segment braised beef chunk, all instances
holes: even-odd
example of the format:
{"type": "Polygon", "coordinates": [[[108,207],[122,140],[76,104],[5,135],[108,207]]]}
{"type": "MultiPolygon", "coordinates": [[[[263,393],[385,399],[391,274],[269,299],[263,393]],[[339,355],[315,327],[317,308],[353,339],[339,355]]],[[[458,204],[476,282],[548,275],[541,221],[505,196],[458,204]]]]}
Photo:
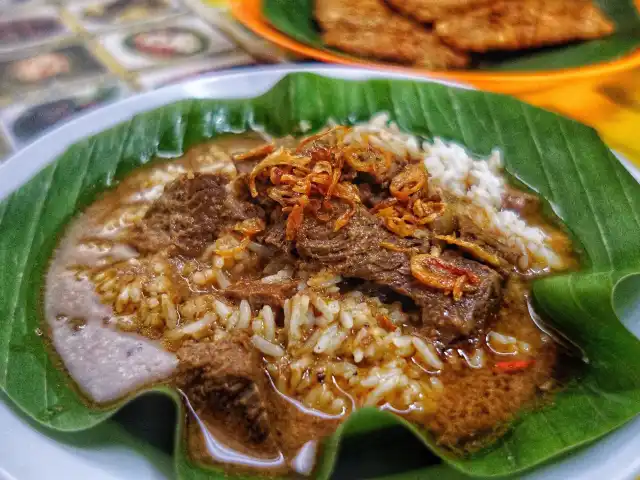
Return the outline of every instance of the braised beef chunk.
{"type": "MultiPolygon", "coordinates": [[[[383,272],[399,266],[406,260],[407,254],[380,246],[386,243],[392,246],[396,246],[400,249],[414,247],[424,243],[400,238],[384,228],[378,218],[369,212],[363,207],[358,206],[355,213],[344,227],[334,232],[335,220],[346,211],[347,207],[343,204],[335,203],[333,207],[333,216],[326,222],[313,215],[306,215],[297,233],[295,247],[298,253],[304,260],[313,261],[339,266],[341,271],[349,272],[361,269],[371,269],[371,275],[378,271],[383,272]]],[[[352,275],[356,277],[366,278],[360,275],[352,275]]]]}
{"type": "MultiPolygon", "coordinates": [[[[332,267],[344,277],[356,277],[386,286],[403,295],[410,297],[422,310],[420,330],[422,334],[448,343],[462,336],[466,336],[483,327],[491,312],[496,308],[500,292],[501,278],[494,270],[477,262],[456,256],[447,257],[447,261],[473,272],[479,277],[480,281],[473,291],[465,293],[460,300],[454,300],[452,296],[425,286],[412,275],[410,264],[411,255],[417,251],[424,251],[429,244],[399,238],[384,228],[376,217],[362,207],[358,207],[355,214],[343,228],[335,232],[332,221],[324,222],[312,216],[306,216],[298,232],[295,243],[297,252],[305,260],[332,267]],[[414,252],[407,249],[416,248],[414,252]]],[[[336,207],[335,214],[340,215],[343,209],[336,207]]]]}
{"type": "Polygon", "coordinates": [[[247,335],[235,334],[210,343],[187,343],[178,350],[177,355],[180,362],[177,384],[185,393],[196,410],[203,410],[216,417],[228,427],[228,433],[253,443],[264,443],[270,434],[266,402],[266,396],[270,387],[262,367],[260,355],[250,344],[247,335]]]}
{"type": "Polygon", "coordinates": [[[378,185],[373,185],[369,183],[361,183],[357,185],[360,198],[363,204],[369,208],[372,208],[389,197],[390,195],[387,189],[384,189],[378,185]]]}
{"type": "Polygon", "coordinates": [[[505,195],[503,196],[502,205],[504,209],[512,210],[524,216],[534,214],[540,210],[540,199],[535,195],[507,186],[505,195]]]}
{"type": "Polygon", "coordinates": [[[265,232],[258,236],[258,240],[270,247],[275,247],[280,254],[290,255],[292,248],[292,242],[286,240],[286,219],[280,210],[280,208],[272,211],[269,222],[265,231],[265,232]]]}
{"type": "Polygon", "coordinates": [[[278,392],[270,385],[262,364],[261,355],[250,343],[247,334],[235,333],[208,343],[187,343],[176,352],[180,361],[176,384],[185,393],[195,411],[206,420],[215,422],[217,428],[223,429],[224,436],[243,445],[250,444],[250,450],[269,451],[279,451],[292,458],[304,444],[311,440],[320,439],[334,431],[341,420],[311,414],[278,392]]]}
{"type": "Polygon", "coordinates": [[[232,226],[236,223],[254,217],[264,218],[264,212],[258,207],[248,202],[240,200],[229,194],[229,178],[219,174],[196,174],[184,175],[167,185],[162,196],[155,201],[142,220],[132,231],[129,240],[141,252],[158,251],[168,247],[175,248],[180,255],[195,256],[200,254],[207,244],[215,240],[223,230],[232,226]]]}
{"type": "Polygon", "coordinates": [[[262,282],[258,280],[256,281],[247,281],[239,282],[229,287],[225,290],[225,295],[231,298],[238,300],[247,299],[255,311],[265,305],[275,308],[281,308],[286,300],[294,295],[297,289],[297,282],[276,283],[272,284],[262,282]]]}
{"type": "Polygon", "coordinates": [[[497,310],[501,296],[502,278],[496,271],[475,261],[467,259],[452,252],[445,252],[441,258],[445,261],[458,267],[472,272],[479,278],[479,284],[475,285],[473,291],[467,292],[458,300],[454,301],[451,295],[426,295],[419,293],[413,293],[414,299],[423,309],[422,324],[419,329],[425,336],[437,337],[439,331],[443,336],[441,340],[451,339],[461,336],[467,336],[484,327],[487,321],[497,310]],[[435,316],[430,312],[438,312],[435,316]]]}

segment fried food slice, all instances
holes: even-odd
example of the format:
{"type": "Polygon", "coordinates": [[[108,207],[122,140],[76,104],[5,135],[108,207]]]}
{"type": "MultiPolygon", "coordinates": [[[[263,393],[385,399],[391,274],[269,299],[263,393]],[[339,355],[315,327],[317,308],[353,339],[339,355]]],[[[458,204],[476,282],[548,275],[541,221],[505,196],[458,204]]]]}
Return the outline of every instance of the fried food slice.
{"type": "Polygon", "coordinates": [[[459,15],[436,21],[435,28],[438,35],[447,43],[456,48],[478,52],[485,52],[491,50],[514,50],[544,46],[578,40],[594,39],[611,34],[615,29],[614,25],[597,6],[586,0],[522,0],[520,1],[499,1],[491,5],[459,15]]]}
{"type": "Polygon", "coordinates": [[[483,6],[491,4],[493,0],[387,0],[389,4],[402,13],[411,17],[420,22],[429,23],[437,19],[451,16],[456,14],[483,6]]]}
{"type": "Polygon", "coordinates": [[[349,53],[433,69],[460,68],[468,64],[468,57],[443,43],[435,34],[422,26],[394,12],[385,5],[383,0],[316,0],[315,15],[324,32],[323,39],[326,44],[349,53]]]}

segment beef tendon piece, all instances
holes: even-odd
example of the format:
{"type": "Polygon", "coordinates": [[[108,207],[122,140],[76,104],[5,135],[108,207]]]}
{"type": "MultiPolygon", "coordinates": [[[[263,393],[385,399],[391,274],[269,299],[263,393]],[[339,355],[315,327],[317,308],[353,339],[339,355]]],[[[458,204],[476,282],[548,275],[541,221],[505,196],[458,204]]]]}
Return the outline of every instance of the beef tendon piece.
{"type": "Polygon", "coordinates": [[[156,200],[147,212],[141,222],[130,231],[127,240],[141,252],[154,252],[169,248],[176,250],[180,254],[194,257],[199,255],[209,243],[214,241],[223,231],[242,221],[253,218],[264,218],[264,212],[254,204],[236,198],[231,191],[230,179],[223,175],[194,173],[181,176],[166,186],[161,197],[156,200]]]}
{"type": "Polygon", "coordinates": [[[240,441],[247,441],[253,444],[263,444],[269,440],[271,429],[268,418],[266,396],[270,387],[268,380],[262,366],[262,360],[258,352],[251,346],[248,336],[241,334],[234,334],[209,343],[189,343],[182,346],[177,353],[180,363],[176,383],[183,390],[196,411],[205,411],[224,424],[226,434],[240,441]]]}
{"type": "Polygon", "coordinates": [[[326,44],[353,54],[433,69],[462,68],[468,64],[468,57],[443,43],[435,34],[419,24],[397,14],[387,7],[383,0],[317,0],[315,14],[324,32],[323,39],[326,44]]]}
{"type": "Polygon", "coordinates": [[[399,12],[409,16],[420,22],[429,23],[441,18],[459,14],[466,11],[490,4],[494,0],[387,0],[389,4],[393,6],[399,12]]]}
{"type": "Polygon", "coordinates": [[[436,21],[435,26],[436,33],[448,44],[456,48],[476,52],[484,52],[492,50],[515,50],[539,47],[579,40],[595,39],[611,34],[614,30],[614,25],[597,6],[586,0],[524,0],[520,1],[499,1],[484,7],[436,21]]]}

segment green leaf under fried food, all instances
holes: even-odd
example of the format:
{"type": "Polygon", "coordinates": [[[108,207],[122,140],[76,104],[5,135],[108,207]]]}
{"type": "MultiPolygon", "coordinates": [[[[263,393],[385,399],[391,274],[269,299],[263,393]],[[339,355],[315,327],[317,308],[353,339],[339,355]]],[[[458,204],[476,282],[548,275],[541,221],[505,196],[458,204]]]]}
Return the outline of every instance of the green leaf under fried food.
{"type": "MultiPolygon", "coordinates": [[[[507,53],[495,52],[479,58],[476,70],[515,72],[520,71],[552,70],[578,67],[613,61],[632,53],[640,44],[640,15],[633,0],[595,0],[596,5],[616,24],[616,31],[611,35],[600,39],[542,48],[516,51],[507,53]]],[[[294,39],[307,45],[352,59],[357,58],[347,53],[341,52],[325,45],[321,37],[321,32],[314,17],[314,5],[317,0],[265,0],[263,4],[263,14],[272,26],[294,39]]]]}

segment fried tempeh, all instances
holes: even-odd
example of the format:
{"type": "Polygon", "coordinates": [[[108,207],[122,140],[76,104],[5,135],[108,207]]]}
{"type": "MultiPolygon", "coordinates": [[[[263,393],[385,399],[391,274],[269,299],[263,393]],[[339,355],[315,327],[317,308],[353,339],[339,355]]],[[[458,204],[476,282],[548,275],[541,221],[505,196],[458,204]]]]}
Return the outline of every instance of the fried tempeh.
{"type": "Polygon", "coordinates": [[[597,6],[586,0],[531,0],[507,1],[503,0],[482,8],[438,21],[435,25],[436,33],[447,43],[456,48],[477,52],[485,52],[491,50],[514,50],[538,47],[578,40],[594,39],[611,34],[614,30],[614,25],[597,6]]]}
{"type": "Polygon", "coordinates": [[[323,39],[326,44],[354,54],[419,66],[432,69],[458,68],[463,67],[468,63],[468,57],[443,43],[435,34],[422,26],[390,10],[382,0],[317,0],[315,15],[324,31],[323,39]]]}
{"type": "Polygon", "coordinates": [[[430,23],[437,19],[446,17],[487,5],[491,4],[492,0],[387,0],[389,4],[402,13],[411,17],[420,22],[430,23]]]}

